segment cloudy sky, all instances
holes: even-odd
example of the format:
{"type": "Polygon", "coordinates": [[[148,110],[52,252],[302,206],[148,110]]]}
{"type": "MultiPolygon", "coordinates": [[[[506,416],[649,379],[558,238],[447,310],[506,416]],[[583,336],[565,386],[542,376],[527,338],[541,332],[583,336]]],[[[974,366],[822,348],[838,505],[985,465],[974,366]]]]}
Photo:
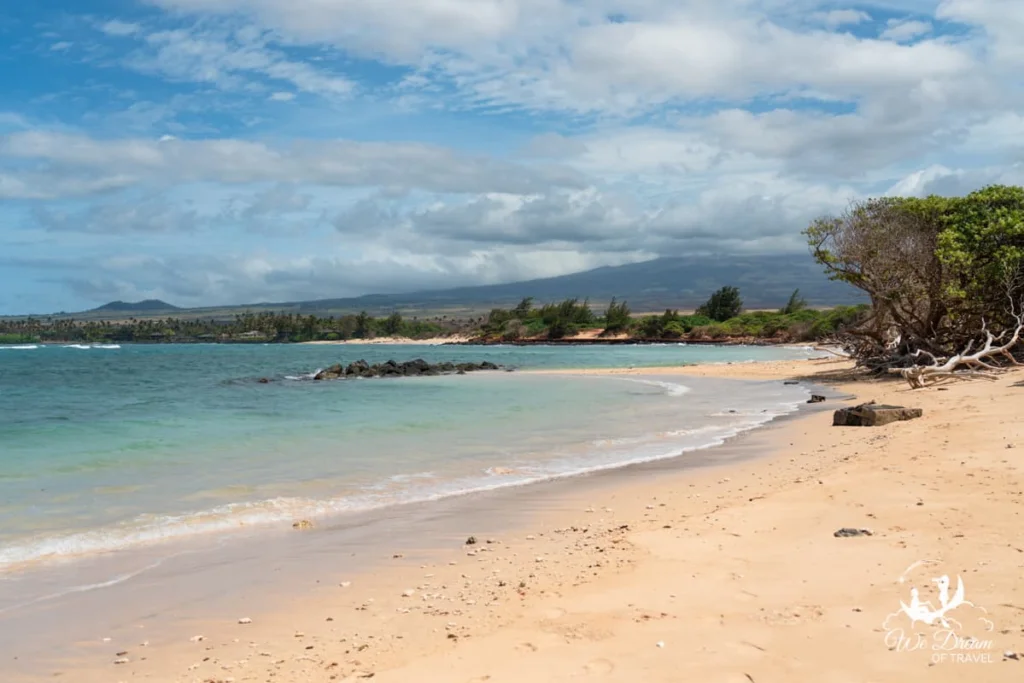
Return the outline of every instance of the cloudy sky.
{"type": "Polygon", "coordinates": [[[293,300],[516,280],[681,253],[726,253],[803,250],[799,233],[815,215],[844,207],[852,198],[883,194],[961,193],[993,182],[1024,183],[1024,3],[1020,0],[885,0],[855,4],[819,0],[5,0],[0,4],[0,314],[78,310],[116,299],[161,298],[180,305],[293,300]]]}

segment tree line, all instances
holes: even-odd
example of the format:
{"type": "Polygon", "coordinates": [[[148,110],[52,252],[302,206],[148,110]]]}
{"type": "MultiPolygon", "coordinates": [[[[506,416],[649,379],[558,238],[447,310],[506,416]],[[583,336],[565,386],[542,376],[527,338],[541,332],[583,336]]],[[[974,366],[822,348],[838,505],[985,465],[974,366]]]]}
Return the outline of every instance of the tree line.
{"type": "Polygon", "coordinates": [[[370,339],[382,336],[397,336],[415,339],[434,337],[452,332],[459,327],[458,321],[407,319],[397,312],[386,317],[374,318],[365,313],[335,317],[267,312],[240,314],[229,320],[172,318],[158,319],[129,319],[122,321],[83,321],[59,318],[0,319],[0,343],[67,342],[75,343],[118,342],[133,343],[180,342],[270,342],[278,343],[359,339],[370,339]]]}
{"type": "Polygon", "coordinates": [[[595,312],[589,301],[573,298],[536,307],[532,298],[525,298],[512,309],[494,308],[480,327],[481,336],[490,340],[516,341],[524,339],[564,339],[587,329],[599,329],[602,337],[621,335],[647,340],[672,340],[711,341],[729,338],[753,338],[780,341],[807,341],[829,337],[857,324],[866,314],[866,306],[843,306],[825,310],[809,308],[797,289],[779,311],[762,311],[744,312],[740,290],[733,286],[725,286],[715,292],[692,314],[686,315],[670,309],[659,315],[634,315],[626,302],[614,299],[600,312],[595,312]]]}

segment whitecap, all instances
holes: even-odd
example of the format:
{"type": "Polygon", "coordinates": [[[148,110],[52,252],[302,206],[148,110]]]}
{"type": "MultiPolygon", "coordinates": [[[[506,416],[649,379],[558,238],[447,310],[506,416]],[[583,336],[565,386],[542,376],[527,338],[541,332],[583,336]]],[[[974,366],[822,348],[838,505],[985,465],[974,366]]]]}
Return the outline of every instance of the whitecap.
{"type": "Polygon", "coordinates": [[[62,348],[71,348],[83,350],[101,349],[108,350],[116,350],[122,347],[118,344],[93,344],[89,345],[83,344],[72,344],[70,345],[66,345],[62,348]]]}

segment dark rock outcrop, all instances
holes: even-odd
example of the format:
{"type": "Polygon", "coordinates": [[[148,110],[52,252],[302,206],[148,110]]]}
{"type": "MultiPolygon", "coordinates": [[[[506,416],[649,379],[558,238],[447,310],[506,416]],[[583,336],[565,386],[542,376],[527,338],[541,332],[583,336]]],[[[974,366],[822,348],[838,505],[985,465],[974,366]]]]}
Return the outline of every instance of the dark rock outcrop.
{"type": "Polygon", "coordinates": [[[880,405],[873,402],[852,407],[836,410],[834,414],[833,426],[882,426],[893,422],[913,419],[921,417],[923,413],[922,409],[916,408],[907,408],[899,406],[880,405]]]}
{"type": "Polygon", "coordinates": [[[826,401],[826,397],[821,395],[811,395],[807,402],[808,403],[818,403],[826,401]]]}
{"type": "Polygon", "coordinates": [[[318,380],[361,378],[430,376],[453,374],[464,374],[475,371],[502,369],[502,366],[486,361],[479,363],[464,363],[454,364],[450,362],[431,364],[420,358],[399,363],[394,360],[372,365],[361,359],[346,366],[336,364],[318,372],[313,379],[318,380]]]}

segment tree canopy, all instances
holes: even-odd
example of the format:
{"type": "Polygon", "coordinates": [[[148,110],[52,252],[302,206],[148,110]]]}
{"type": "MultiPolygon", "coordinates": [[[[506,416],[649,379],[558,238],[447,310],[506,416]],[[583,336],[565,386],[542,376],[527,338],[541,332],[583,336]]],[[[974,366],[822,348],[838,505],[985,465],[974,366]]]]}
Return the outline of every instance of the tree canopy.
{"type": "Polygon", "coordinates": [[[845,281],[869,294],[873,315],[857,332],[865,342],[861,356],[874,355],[881,363],[908,358],[917,350],[938,354],[952,354],[977,337],[983,327],[1007,328],[1024,295],[1024,188],[993,185],[961,197],[879,198],[856,202],[840,215],[820,217],[805,232],[812,254],[832,279],[845,281]]]}
{"type": "Polygon", "coordinates": [[[738,288],[731,286],[724,286],[712,294],[708,301],[697,309],[696,314],[700,316],[704,316],[718,322],[723,322],[739,315],[742,311],[743,304],[738,288]]]}

